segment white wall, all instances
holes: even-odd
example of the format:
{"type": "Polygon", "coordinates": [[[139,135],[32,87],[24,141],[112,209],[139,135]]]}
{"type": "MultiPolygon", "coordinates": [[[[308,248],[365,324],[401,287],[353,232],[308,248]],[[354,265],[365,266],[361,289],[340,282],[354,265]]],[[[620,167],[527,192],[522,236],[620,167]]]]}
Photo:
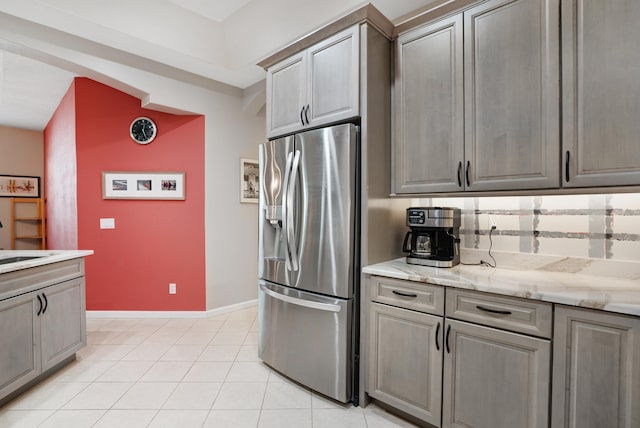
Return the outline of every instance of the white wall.
{"type": "Polygon", "coordinates": [[[265,141],[265,117],[242,112],[242,99],[227,97],[225,101],[216,98],[216,102],[212,112],[206,115],[206,144],[205,153],[207,185],[206,192],[207,309],[217,308],[257,298],[258,226],[258,204],[240,203],[240,158],[258,159],[258,144],[265,141]]]}
{"type": "MultiPolygon", "coordinates": [[[[42,132],[19,129],[0,126],[0,174],[7,175],[15,175],[36,176],[41,177],[41,193],[43,188],[42,177],[44,176],[43,145],[43,136],[42,132]]],[[[11,241],[10,199],[8,198],[0,197],[0,221],[4,226],[0,231],[0,249],[11,249],[11,241]]]]}

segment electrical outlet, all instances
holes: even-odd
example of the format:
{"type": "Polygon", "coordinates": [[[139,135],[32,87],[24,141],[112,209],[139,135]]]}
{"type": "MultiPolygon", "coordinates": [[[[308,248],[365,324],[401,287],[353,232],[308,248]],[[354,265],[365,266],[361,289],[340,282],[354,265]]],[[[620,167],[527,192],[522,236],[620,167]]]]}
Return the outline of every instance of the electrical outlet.
{"type": "Polygon", "coordinates": [[[176,294],[177,290],[176,289],[176,283],[169,283],[169,294],[176,294]]]}
{"type": "Polygon", "coordinates": [[[488,219],[488,229],[499,229],[499,224],[498,217],[496,216],[489,216],[488,219]]]}

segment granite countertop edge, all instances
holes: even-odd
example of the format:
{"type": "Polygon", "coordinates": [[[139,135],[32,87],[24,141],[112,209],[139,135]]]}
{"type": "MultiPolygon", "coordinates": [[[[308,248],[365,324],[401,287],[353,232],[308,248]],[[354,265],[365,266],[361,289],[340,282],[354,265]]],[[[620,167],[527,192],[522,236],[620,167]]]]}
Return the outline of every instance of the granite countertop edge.
{"type": "Polygon", "coordinates": [[[548,257],[533,261],[531,256],[521,267],[517,267],[517,260],[513,257],[515,263],[508,263],[509,256],[501,255],[502,261],[507,261],[501,268],[500,258],[497,269],[481,265],[459,265],[452,268],[438,268],[407,264],[404,257],[364,267],[362,271],[366,274],[497,294],[571,306],[587,308],[628,315],[640,316],[640,263],[599,263],[595,261],[562,257],[548,257]]]}
{"type": "Polygon", "coordinates": [[[0,260],[12,257],[39,257],[32,259],[4,264],[0,264],[0,274],[10,273],[16,271],[74,259],[88,256],[94,254],[94,250],[2,250],[0,253],[0,260]]]}

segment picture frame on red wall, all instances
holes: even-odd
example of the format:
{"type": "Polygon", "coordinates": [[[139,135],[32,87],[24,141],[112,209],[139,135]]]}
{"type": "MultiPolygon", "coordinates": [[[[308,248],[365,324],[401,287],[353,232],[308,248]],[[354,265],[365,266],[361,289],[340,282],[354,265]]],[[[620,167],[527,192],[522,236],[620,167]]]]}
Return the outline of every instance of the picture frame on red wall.
{"type": "Polygon", "coordinates": [[[132,172],[102,171],[102,195],[103,199],[136,199],[159,200],[185,200],[185,172],[132,172]]]}

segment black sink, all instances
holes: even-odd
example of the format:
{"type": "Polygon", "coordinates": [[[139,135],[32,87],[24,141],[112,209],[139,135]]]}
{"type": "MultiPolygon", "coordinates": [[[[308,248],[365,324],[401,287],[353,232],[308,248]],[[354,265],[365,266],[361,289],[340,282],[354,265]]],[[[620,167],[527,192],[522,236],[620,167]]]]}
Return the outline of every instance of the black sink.
{"type": "Polygon", "coordinates": [[[0,261],[0,265],[18,262],[29,260],[37,258],[39,258],[42,256],[13,256],[15,257],[1,258],[0,261]]]}

